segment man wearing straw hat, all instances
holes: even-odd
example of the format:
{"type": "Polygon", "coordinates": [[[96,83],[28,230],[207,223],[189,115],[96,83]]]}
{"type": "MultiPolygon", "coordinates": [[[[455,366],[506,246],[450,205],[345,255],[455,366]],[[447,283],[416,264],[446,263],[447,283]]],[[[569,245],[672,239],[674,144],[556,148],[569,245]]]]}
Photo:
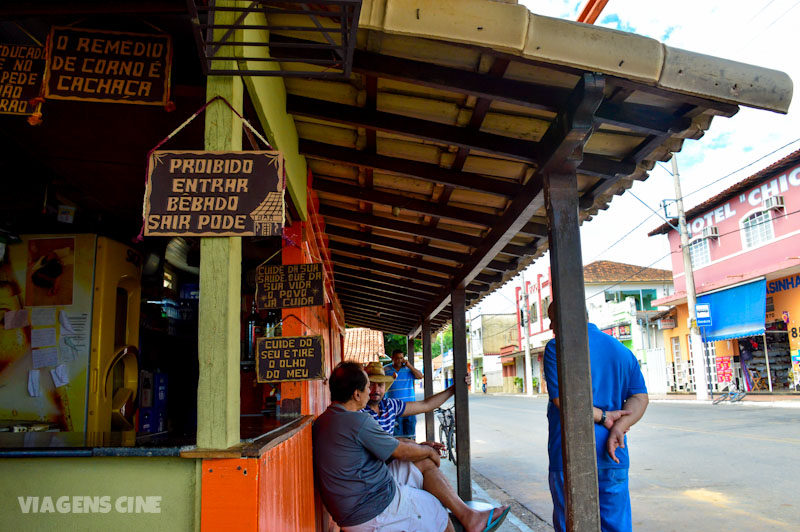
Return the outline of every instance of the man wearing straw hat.
{"type": "MultiPolygon", "coordinates": [[[[369,414],[377,421],[381,428],[389,434],[394,434],[395,421],[399,418],[430,412],[439,407],[447,400],[454,395],[454,385],[421,401],[407,401],[385,397],[386,392],[395,380],[394,376],[386,375],[380,362],[370,362],[364,367],[370,382],[369,401],[363,411],[369,414]]],[[[470,380],[469,375],[466,380],[469,385],[470,380]]]]}

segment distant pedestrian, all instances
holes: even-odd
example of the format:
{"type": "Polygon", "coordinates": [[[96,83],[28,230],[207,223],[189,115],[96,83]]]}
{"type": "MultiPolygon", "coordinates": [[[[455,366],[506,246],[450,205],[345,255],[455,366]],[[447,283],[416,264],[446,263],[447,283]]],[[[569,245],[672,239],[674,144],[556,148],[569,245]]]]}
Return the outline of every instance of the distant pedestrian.
{"type": "MultiPolygon", "coordinates": [[[[613,337],[602,332],[593,323],[588,323],[588,339],[590,355],[593,408],[597,462],[601,527],[603,532],[632,532],[631,509],[628,482],[629,458],[625,433],[642,417],[649,402],[646,387],[638,362],[630,350],[613,337]]],[[[547,344],[544,357],[544,371],[550,399],[547,411],[549,426],[548,450],[549,456],[549,482],[553,505],[553,525],[556,532],[565,531],[564,477],[563,473],[560,406],[557,366],[556,340],[552,339],[547,344]]],[[[557,309],[554,303],[548,308],[548,316],[554,327],[557,309]]]]}
{"type": "Polygon", "coordinates": [[[482,391],[485,395],[487,392],[487,378],[485,374],[484,374],[482,378],[482,391]]]}

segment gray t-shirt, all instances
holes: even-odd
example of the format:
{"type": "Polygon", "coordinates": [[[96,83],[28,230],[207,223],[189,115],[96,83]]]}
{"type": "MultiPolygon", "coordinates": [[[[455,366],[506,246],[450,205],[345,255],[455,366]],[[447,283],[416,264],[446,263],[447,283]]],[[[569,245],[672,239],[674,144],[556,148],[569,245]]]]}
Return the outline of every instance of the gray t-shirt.
{"type": "Polygon", "coordinates": [[[385,463],[399,444],[398,440],[386,433],[368,413],[349,411],[335,402],[314,422],[312,432],[314,468],[323,502],[337,524],[342,527],[359,525],[376,517],[390,504],[395,494],[396,485],[385,463]]]}

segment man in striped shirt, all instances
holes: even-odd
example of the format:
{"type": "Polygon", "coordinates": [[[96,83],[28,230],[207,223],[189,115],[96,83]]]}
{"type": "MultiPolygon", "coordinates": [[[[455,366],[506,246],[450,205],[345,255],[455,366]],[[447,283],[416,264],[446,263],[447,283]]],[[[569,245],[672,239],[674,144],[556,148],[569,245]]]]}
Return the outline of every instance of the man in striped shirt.
{"type": "MultiPolygon", "coordinates": [[[[385,397],[386,390],[390,387],[395,380],[393,376],[385,374],[384,369],[379,362],[371,362],[364,367],[370,382],[370,393],[367,407],[362,410],[372,416],[383,430],[389,434],[394,434],[395,421],[402,418],[432,411],[440,406],[455,393],[454,386],[450,387],[421,401],[407,401],[385,397]]],[[[415,434],[410,434],[409,439],[415,439],[415,434]]]]}
{"type": "MultiPolygon", "coordinates": [[[[392,363],[384,366],[384,371],[386,375],[393,376],[395,379],[390,391],[387,390],[386,397],[393,399],[398,399],[407,403],[416,401],[414,385],[414,380],[423,378],[423,374],[412,365],[405,356],[402,350],[396,348],[391,355],[392,363]]],[[[414,439],[416,432],[416,416],[410,415],[399,418],[393,436],[414,439]]]]}

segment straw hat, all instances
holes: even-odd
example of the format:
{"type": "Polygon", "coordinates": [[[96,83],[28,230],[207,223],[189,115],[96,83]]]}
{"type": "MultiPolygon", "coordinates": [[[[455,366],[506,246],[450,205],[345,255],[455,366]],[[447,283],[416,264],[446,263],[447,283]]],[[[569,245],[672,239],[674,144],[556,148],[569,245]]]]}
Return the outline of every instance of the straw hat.
{"type": "Polygon", "coordinates": [[[394,381],[396,377],[385,374],[383,366],[380,362],[374,361],[365,365],[365,371],[368,375],[370,382],[382,383],[386,383],[386,389],[388,389],[394,381]]]}

